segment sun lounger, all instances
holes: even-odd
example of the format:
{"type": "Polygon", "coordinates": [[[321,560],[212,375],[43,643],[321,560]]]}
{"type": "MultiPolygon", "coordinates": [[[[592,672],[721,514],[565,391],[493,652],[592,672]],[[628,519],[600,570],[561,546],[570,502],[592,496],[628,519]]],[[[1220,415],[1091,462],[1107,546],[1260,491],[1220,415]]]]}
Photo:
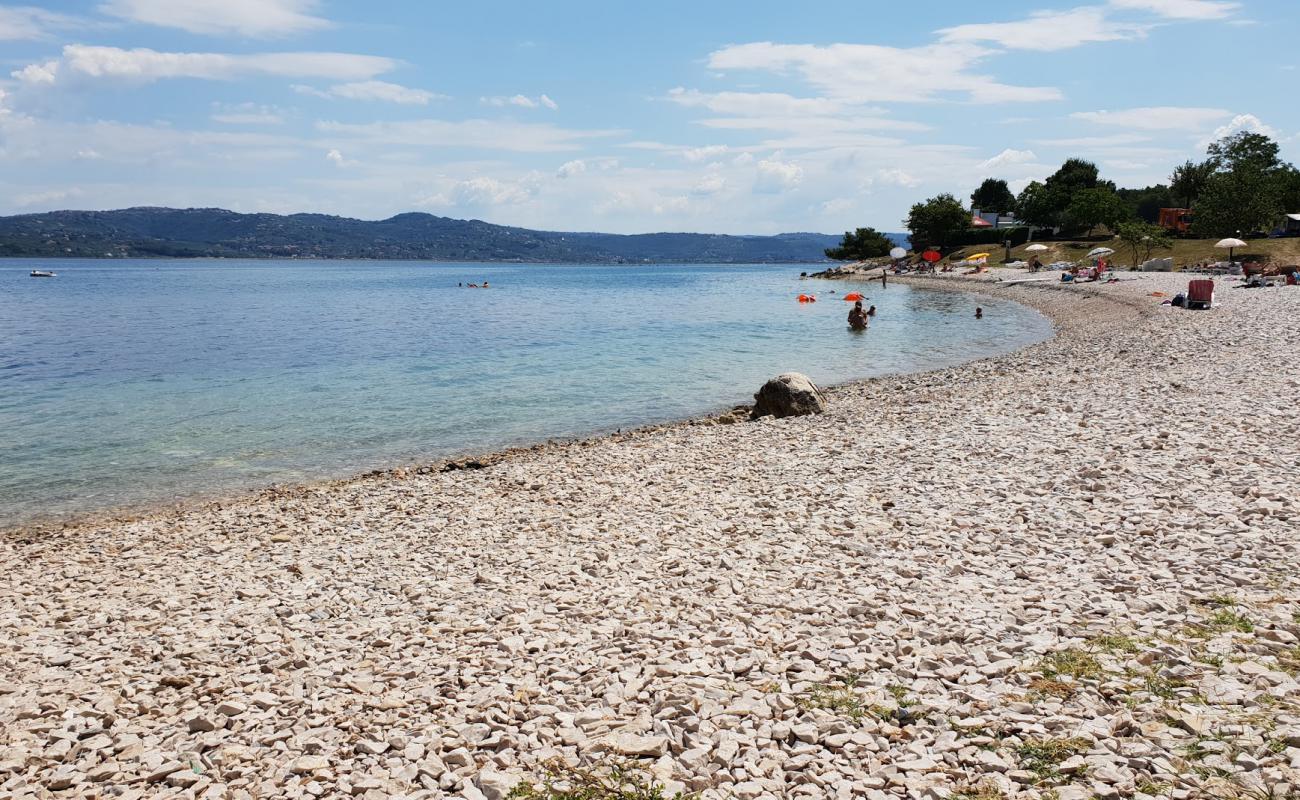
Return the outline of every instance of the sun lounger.
{"type": "Polygon", "coordinates": [[[1196,279],[1189,282],[1185,307],[1189,309],[1212,309],[1214,290],[1214,281],[1210,279],[1196,279]]]}

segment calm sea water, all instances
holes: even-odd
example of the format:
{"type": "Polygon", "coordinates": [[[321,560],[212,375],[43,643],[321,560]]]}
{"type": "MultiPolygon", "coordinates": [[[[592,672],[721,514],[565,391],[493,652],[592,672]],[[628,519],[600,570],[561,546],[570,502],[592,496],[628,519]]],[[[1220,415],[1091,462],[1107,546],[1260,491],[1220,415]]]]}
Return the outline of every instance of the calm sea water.
{"type": "Polygon", "coordinates": [[[848,332],[842,285],[797,279],[801,266],[563,266],[357,262],[0,260],[0,522],[152,502],[270,483],[351,474],[368,468],[637,425],[698,414],[747,400],[765,379],[782,371],[799,370],[824,384],[895,372],[928,369],[1016,349],[1051,335],[1048,320],[1018,305],[983,298],[986,317],[976,322],[972,297],[893,286],[864,290],[880,311],[866,334],[848,332]],[[28,278],[32,268],[54,269],[54,279],[28,278]],[[795,296],[815,291],[821,302],[800,306],[795,296]],[[492,289],[457,288],[457,283],[485,281],[492,289]]]}

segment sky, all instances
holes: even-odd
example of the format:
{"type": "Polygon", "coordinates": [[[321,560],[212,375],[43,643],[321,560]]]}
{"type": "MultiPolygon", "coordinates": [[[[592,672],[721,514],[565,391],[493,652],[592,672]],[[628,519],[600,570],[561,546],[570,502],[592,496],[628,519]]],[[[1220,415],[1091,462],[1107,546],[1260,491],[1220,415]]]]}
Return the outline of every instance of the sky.
{"type": "Polygon", "coordinates": [[[798,231],[838,232],[863,225],[896,232],[912,203],[945,191],[966,199],[984,177],[1004,178],[1016,191],[1075,156],[1092,160],[1121,187],[1156,184],[1215,138],[1245,129],[1277,138],[1286,159],[1300,162],[1299,37],[1295,0],[1003,0],[999,2],[836,0],[809,3],[657,0],[653,3],[387,0],[99,0],[7,6],[0,0],[0,214],[138,206],[221,207],[243,212],[319,212],[374,220],[412,211],[542,229],[621,232],[682,231],[759,234],[798,231]]]}

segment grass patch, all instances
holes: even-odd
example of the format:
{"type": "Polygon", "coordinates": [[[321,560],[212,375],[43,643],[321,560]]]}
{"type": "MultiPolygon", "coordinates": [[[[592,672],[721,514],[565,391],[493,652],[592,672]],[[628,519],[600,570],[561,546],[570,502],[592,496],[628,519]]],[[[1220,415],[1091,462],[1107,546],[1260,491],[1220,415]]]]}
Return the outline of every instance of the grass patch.
{"type": "Polygon", "coordinates": [[[852,720],[858,721],[872,713],[879,714],[866,704],[856,691],[859,676],[850,674],[836,678],[830,683],[814,686],[809,693],[797,700],[798,707],[804,710],[820,709],[852,720]]]}
{"type": "Polygon", "coordinates": [[[1119,635],[1100,635],[1090,640],[1090,646],[1094,649],[1104,652],[1115,654],[1134,654],[1140,652],[1141,646],[1139,642],[1132,637],[1119,635]]]}
{"type": "Polygon", "coordinates": [[[1059,765],[1071,757],[1085,752],[1092,744],[1086,739],[1077,737],[1062,739],[1030,740],[1019,746],[1017,753],[1023,768],[1035,774],[1041,782],[1049,783],[1060,779],[1059,765]]]}
{"type": "Polygon", "coordinates": [[[540,786],[527,782],[517,785],[508,796],[508,800],[697,800],[698,794],[667,793],[666,788],[653,780],[631,762],[617,761],[586,767],[574,767],[558,759],[547,763],[540,786]]]}
{"type": "Polygon", "coordinates": [[[1294,675],[1300,675],[1300,647],[1295,647],[1281,652],[1276,656],[1278,663],[1282,670],[1294,675]]]}
{"type": "Polygon", "coordinates": [[[1036,678],[1030,681],[1029,687],[1031,694],[1031,699],[1042,699],[1046,697],[1053,697],[1064,700],[1073,696],[1077,691],[1077,684],[1046,678],[1036,678]]]}
{"type": "Polygon", "coordinates": [[[1235,607],[1237,603],[1235,599],[1227,595],[1212,595],[1212,596],[1194,601],[1195,604],[1212,608],[1228,608],[1235,607]]]}
{"type": "Polygon", "coordinates": [[[1180,679],[1161,676],[1155,673],[1148,673],[1142,676],[1143,682],[1143,688],[1147,693],[1165,700],[1173,699],[1176,695],[1175,690],[1186,686],[1187,682],[1180,679]]]}
{"type": "Polygon", "coordinates": [[[952,796],[951,800],[1005,800],[1006,796],[997,786],[991,783],[984,783],[976,786],[960,789],[952,796]]]}
{"type": "Polygon", "coordinates": [[[1208,618],[1208,625],[1218,631],[1234,631],[1244,633],[1252,633],[1254,629],[1253,623],[1245,616],[1230,608],[1221,608],[1208,618]]]}
{"type": "Polygon", "coordinates": [[[1149,795],[1158,796],[1166,793],[1172,788],[1172,784],[1168,782],[1158,782],[1147,779],[1138,781],[1134,789],[1138,792],[1149,795]]]}
{"type": "Polygon", "coordinates": [[[1069,648],[1048,654],[1037,664],[1037,668],[1048,680],[1055,680],[1064,675],[1078,680],[1103,678],[1105,672],[1094,654],[1078,648],[1069,648]]]}

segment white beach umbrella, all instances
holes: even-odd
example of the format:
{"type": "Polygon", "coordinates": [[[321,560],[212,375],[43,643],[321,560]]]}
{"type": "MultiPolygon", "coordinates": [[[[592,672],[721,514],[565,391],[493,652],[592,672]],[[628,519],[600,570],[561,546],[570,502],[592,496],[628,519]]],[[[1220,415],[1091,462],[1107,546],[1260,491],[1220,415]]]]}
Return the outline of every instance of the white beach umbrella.
{"type": "Polygon", "coordinates": [[[905,258],[907,255],[907,250],[901,247],[895,247],[891,249],[889,254],[891,258],[897,260],[905,258]]]}
{"type": "Polygon", "coordinates": [[[1216,243],[1215,247],[1221,249],[1229,249],[1229,260],[1232,261],[1233,257],[1233,249],[1247,246],[1247,242],[1236,238],[1225,238],[1216,243]]]}
{"type": "Polygon", "coordinates": [[[1032,244],[1025,248],[1026,252],[1044,252],[1050,249],[1048,246],[1041,244],[1032,244]]]}
{"type": "Polygon", "coordinates": [[[1110,255],[1114,253],[1114,249],[1106,247],[1099,247],[1090,251],[1087,255],[1088,258],[1097,258],[1110,255]]]}

